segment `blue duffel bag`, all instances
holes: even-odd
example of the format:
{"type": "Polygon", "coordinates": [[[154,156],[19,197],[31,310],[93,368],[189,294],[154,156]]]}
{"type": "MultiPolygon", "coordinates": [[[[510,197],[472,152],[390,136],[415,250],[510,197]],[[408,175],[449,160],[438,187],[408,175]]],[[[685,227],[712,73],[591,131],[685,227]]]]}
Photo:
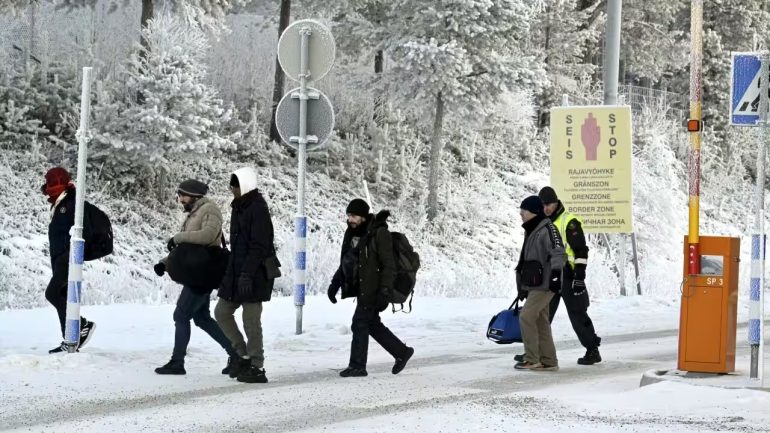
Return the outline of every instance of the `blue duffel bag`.
{"type": "Polygon", "coordinates": [[[517,298],[509,308],[498,313],[490,320],[487,331],[487,338],[499,344],[510,344],[516,342],[522,342],[522,337],[519,319],[519,314],[521,309],[518,304],[519,300],[517,298]]]}

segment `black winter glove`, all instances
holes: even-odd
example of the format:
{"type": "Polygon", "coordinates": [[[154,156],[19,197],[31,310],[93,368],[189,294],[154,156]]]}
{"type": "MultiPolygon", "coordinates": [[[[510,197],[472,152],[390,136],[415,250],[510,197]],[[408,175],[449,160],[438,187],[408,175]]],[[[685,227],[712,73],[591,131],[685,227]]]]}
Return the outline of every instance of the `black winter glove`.
{"type": "Polygon", "coordinates": [[[253,290],[253,281],[251,277],[245,274],[241,274],[237,281],[237,290],[239,298],[242,301],[249,299],[251,297],[253,290]]]}
{"type": "Polygon", "coordinates": [[[328,289],[327,292],[328,297],[332,304],[336,304],[337,302],[336,297],[337,291],[338,293],[338,288],[333,285],[335,284],[331,284],[328,289]]]}
{"type": "Polygon", "coordinates": [[[584,264],[576,264],[574,268],[574,279],[577,280],[585,280],[586,274],[586,265],[584,264]]]}
{"type": "Polygon", "coordinates": [[[584,294],[586,290],[586,288],[585,281],[581,279],[582,280],[574,280],[572,285],[573,293],[574,296],[579,296],[584,294]]]}
{"type": "Polygon", "coordinates": [[[155,273],[159,276],[163,276],[165,274],[166,270],[166,265],[162,263],[156,263],[153,268],[155,273]]]}
{"type": "Polygon", "coordinates": [[[549,289],[555,293],[559,293],[561,289],[561,270],[552,270],[549,280],[549,289]]]}
{"type": "Polygon", "coordinates": [[[174,239],[173,237],[171,238],[170,238],[167,244],[167,248],[169,252],[176,248],[177,244],[174,239]]]}

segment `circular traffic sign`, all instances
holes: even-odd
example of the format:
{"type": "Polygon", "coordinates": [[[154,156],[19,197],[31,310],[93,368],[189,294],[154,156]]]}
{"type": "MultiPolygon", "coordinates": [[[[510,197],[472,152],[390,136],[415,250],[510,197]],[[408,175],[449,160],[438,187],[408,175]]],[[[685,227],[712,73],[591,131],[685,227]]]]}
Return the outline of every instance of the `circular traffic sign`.
{"type": "MultiPolygon", "coordinates": [[[[308,99],[307,103],[306,126],[306,135],[317,137],[317,142],[307,144],[307,150],[312,150],[321,146],[330,136],[334,127],[334,113],[332,105],[327,96],[316,89],[308,87],[307,92],[311,95],[317,95],[317,99],[308,99]]],[[[296,139],[299,135],[300,100],[297,96],[301,88],[295,88],[285,94],[277,106],[276,115],[276,126],[283,141],[294,149],[298,149],[298,143],[296,139]]]]}
{"type": "Polygon", "coordinates": [[[285,73],[293,80],[300,81],[301,69],[301,41],[303,32],[309,32],[307,71],[310,75],[308,81],[315,81],[320,79],[328,73],[333,65],[336,51],[334,38],[330,30],[324,25],[317,21],[308,19],[294,22],[284,31],[279,40],[278,47],[278,60],[285,73]]]}

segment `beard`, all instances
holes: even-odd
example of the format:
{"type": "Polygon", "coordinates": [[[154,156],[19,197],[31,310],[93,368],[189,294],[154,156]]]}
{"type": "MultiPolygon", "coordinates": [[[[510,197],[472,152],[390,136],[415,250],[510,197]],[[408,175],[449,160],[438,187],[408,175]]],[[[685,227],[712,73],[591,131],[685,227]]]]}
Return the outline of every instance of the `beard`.
{"type": "Polygon", "coordinates": [[[366,222],[363,222],[359,224],[356,224],[348,222],[347,224],[349,229],[352,233],[352,234],[356,236],[360,236],[364,234],[366,230],[366,222]]]}

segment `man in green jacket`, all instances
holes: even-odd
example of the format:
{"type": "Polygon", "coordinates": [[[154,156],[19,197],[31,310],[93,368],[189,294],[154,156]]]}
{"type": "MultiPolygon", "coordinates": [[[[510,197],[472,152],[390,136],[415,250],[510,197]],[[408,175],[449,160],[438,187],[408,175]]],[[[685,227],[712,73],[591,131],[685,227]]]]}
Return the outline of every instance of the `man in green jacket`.
{"type": "MultiPolygon", "coordinates": [[[[184,361],[191,334],[190,321],[207,333],[232,357],[238,357],[236,352],[216,321],[210,315],[210,295],[213,287],[194,287],[184,286],[177,302],[173,316],[176,328],[175,343],[171,359],[166,365],[155,369],[156,374],[169,375],[185,375],[184,361]]],[[[213,247],[221,245],[222,227],[223,218],[220,210],[214,202],[204,197],[208,190],[208,186],[200,181],[190,179],[182,182],[177,189],[177,200],[188,214],[179,233],[170,238],[167,245],[170,252],[179,244],[188,243],[213,247]]],[[[167,270],[168,256],[153,267],[157,275],[162,276],[167,270]]]]}
{"type": "Polygon", "coordinates": [[[353,316],[351,329],[353,334],[349,366],[340,372],[341,377],[367,376],[366,368],[369,336],[371,335],[396,361],[392,369],[394,375],[402,371],[413,354],[414,349],[405,345],[383,324],[379,315],[388,305],[385,295],[392,288],[395,275],[395,264],[391,236],[387,226],[388,211],[381,211],[376,216],[369,213],[369,206],[363,199],[353,199],[346,209],[348,227],[344,236],[341,254],[341,263],[332,280],[327,293],[331,303],[337,303],[336,294],[342,288],[342,298],[357,297],[357,306],[353,316]]]}

